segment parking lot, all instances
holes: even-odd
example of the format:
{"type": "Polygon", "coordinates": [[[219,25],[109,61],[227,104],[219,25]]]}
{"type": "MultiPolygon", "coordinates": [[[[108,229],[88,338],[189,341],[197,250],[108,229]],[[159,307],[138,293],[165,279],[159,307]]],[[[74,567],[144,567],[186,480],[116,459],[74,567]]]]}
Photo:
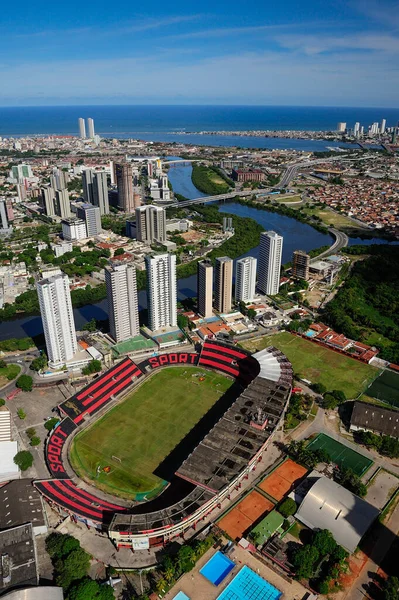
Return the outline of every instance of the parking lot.
{"type": "Polygon", "coordinates": [[[395,492],[399,486],[399,479],[394,475],[382,469],[381,469],[373,480],[368,488],[368,490],[366,498],[369,503],[381,510],[395,492]]]}

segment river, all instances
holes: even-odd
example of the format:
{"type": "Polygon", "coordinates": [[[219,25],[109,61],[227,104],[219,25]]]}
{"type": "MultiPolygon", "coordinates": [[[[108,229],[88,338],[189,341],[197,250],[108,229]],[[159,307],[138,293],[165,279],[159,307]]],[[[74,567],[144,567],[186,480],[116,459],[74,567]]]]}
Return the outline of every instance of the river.
{"type": "MultiPolygon", "coordinates": [[[[325,245],[330,245],[332,241],[331,236],[323,234],[308,225],[286,216],[256,209],[232,202],[220,205],[219,211],[239,216],[253,218],[266,229],[271,229],[284,236],[283,249],[283,263],[290,261],[294,250],[299,249],[307,251],[325,245]]],[[[28,316],[0,323],[0,340],[35,336],[43,332],[41,316],[28,316]]],[[[170,168],[168,175],[174,191],[190,198],[205,196],[196,189],[191,180],[191,166],[170,168]]],[[[74,316],[77,330],[91,319],[103,320],[107,318],[107,300],[98,303],[74,309],[74,316]]],[[[196,274],[190,277],[178,280],[178,300],[196,296],[196,274]]],[[[378,238],[363,240],[359,238],[349,238],[349,245],[360,243],[368,244],[377,243],[387,243],[378,238]]],[[[140,291],[139,296],[139,309],[147,308],[146,291],[140,291]]],[[[258,244],[245,255],[258,256],[258,244]]]]}

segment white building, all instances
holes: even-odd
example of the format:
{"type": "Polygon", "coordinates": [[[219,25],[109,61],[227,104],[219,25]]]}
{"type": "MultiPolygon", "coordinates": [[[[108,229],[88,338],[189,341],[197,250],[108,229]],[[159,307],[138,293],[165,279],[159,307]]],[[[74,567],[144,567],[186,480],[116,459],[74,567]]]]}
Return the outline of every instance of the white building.
{"type": "Polygon", "coordinates": [[[75,218],[70,219],[64,219],[61,221],[63,238],[68,241],[86,239],[87,235],[86,224],[84,220],[75,218]]]}
{"type": "Polygon", "coordinates": [[[55,199],[54,203],[55,205],[55,214],[63,219],[70,218],[72,214],[69,197],[69,193],[67,189],[56,189],[55,192],[55,199]]]}
{"type": "Polygon", "coordinates": [[[77,350],[77,343],[75,327],[68,276],[57,269],[53,269],[48,276],[37,283],[37,288],[40,310],[42,319],[48,357],[50,365],[56,368],[63,366],[67,361],[72,359],[77,350]]]}
{"type": "Polygon", "coordinates": [[[0,200],[0,232],[4,234],[7,234],[11,232],[12,228],[9,223],[7,211],[6,201],[4,200],[0,200]]]}
{"type": "Polygon", "coordinates": [[[137,207],[135,211],[136,217],[136,234],[137,240],[150,244],[152,244],[154,241],[162,243],[166,241],[166,214],[164,208],[151,205],[137,207]]]}
{"type": "Polygon", "coordinates": [[[77,215],[79,219],[84,220],[86,228],[87,237],[94,237],[98,235],[102,232],[101,221],[100,208],[89,203],[85,203],[77,207],[77,215]]]}
{"type": "Polygon", "coordinates": [[[172,326],[177,326],[177,297],[176,274],[176,256],[171,254],[166,253],[155,255],[147,255],[145,259],[147,272],[147,296],[149,319],[149,327],[153,332],[164,327],[172,326]]]}
{"type": "Polygon", "coordinates": [[[136,277],[136,270],[134,266],[121,263],[115,263],[105,268],[105,279],[107,292],[108,310],[111,337],[118,342],[140,335],[138,304],[138,299],[136,277]]]}
{"type": "Polygon", "coordinates": [[[88,118],[87,120],[88,128],[88,136],[90,139],[94,139],[95,135],[94,125],[94,121],[92,118],[88,118]]]}
{"type": "Polygon", "coordinates": [[[91,169],[84,169],[82,172],[82,179],[83,195],[86,202],[98,207],[99,207],[101,215],[109,214],[108,183],[107,180],[107,173],[105,170],[101,171],[95,171],[91,169]]]}
{"type": "Polygon", "coordinates": [[[86,137],[86,131],[85,122],[84,118],[80,118],[78,119],[79,131],[79,135],[81,139],[85,139],[86,137]]]}
{"type": "Polygon", "coordinates": [[[382,119],[380,129],[380,133],[383,134],[385,133],[386,127],[386,119],[382,119]]]}
{"type": "Polygon", "coordinates": [[[358,137],[360,133],[360,122],[356,122],[354,126],[353,133],[355,137],[358,137]]]}
{"type": "Polygon", "coordinates": [[[345,133],[347,124],[345,123],[347,122],[339,122],[337,125],[337,132],[341,133],[345,133]]]}
{"type": "Polygon", "coordinates": [[[71,242],[65,241],[64,242],[56,243],[51,243],[50,245],[57,258],[63,255],[68,252],[70,252],[73,250],[73,246],[71,242]]]}
{"type": "Polygon", "coordinates": [[[236,262],[235,296],[236,302],[242,302],[247,303],[253,301],[255,295],[257,262],[256,258],[250,256],[241,259],[236,262]]]}
{"type": "Polygon", "coordinates": [[[279,289],[281,262],[282,257],[283,237],[272,231],[261,232],[260,238],[258,270],[258,287],[261,292],[268,295],[274,295],[278,293],[279,289]]]}

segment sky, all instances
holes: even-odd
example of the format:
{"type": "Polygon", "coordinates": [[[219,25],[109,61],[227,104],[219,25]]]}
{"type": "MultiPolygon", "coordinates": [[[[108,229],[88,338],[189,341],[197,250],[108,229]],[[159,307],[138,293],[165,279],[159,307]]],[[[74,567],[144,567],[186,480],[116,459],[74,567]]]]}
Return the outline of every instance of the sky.
{"type": "Polygon", "coordinates": [[[387,0],[269,0],[181,2],[167,3],[156,0],[146,3],[97,1],[50,3],[42,1],[20,0],[19,4],[3,6],[0,22],[0,106],[102,104],[227,104],[316,106],[399,107],[399,1],[387,0]]]}

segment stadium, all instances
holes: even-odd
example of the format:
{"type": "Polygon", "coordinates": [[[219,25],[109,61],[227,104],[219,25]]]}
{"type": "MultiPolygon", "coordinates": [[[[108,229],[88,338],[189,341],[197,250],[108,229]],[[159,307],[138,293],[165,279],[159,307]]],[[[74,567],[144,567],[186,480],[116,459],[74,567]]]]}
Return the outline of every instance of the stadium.
{"type": "MultiPolygon", "coordinates": [[[[58,407],[62,419],[47,441],[45,452],[50,478],[33,483],[47,502],[64,516],[68,516],[107,533],[117,548],[127,547],[136,551],[162,546],[174,538],[193,535],[203,522],[233,490],[237,490],[255,467],[282,421],[291,394],[292,368],[285,355],[272,346],[254,354],[222,342],[207,340],[198,352],[174,352],[152,357],[139,364],[126,357],[58,407]],[[145,413],[140,419],[140,427],[147,418],[155,425],[145,430],[161,440],[167,456],[157,454],[160,444],[155,444],[154,465],[158,479],[154,480],[151,494],[138,494],[133,502],[112,493],[112,486],[108,488],[106,476],[100,482],[96,475],[97,458],[95,446],[88,455],[91,472],[87,478],[77,466],[73,448],[78,448],[81,437],[86,440],[82,448],[95,444],[90,434],[116,438],[123,457],[124,445],[129,445],[130,458],[135,447],[135,436],[123,436],[112,430],[114,418],[127,402],[151,383],[153,391],[164,384],[157,374],[171,370],[172,366],[184,377],[198,377],[195,383],[205,380],[223,392],[220,399],[211,400],[211,406],[204,406],[195,416],[193,405],[186,405],[172,434],[182,427],[183,437],[169,439],[155,423],[153,414],[145,413]],[[216,377],[228,378],[228,387],[216,377]],[[155,465],[161,456],[161,465],[155,465]]],[[[108,457],[97,469],[104,472],[104,466],[116,475],[122,473],[124,466],[119,456],[108,457]]],[[[162,401],[155,409],[162,411],[180,390],[162,389],[162,401]]],[[[146,464],[145,469],[154,469],[152,464],[146,464]]],[[[142,463],[137,462],[137,469],[143,469],[142,463]]],[[[203,401],[198,391],[198,402],[203,401]]]]}

